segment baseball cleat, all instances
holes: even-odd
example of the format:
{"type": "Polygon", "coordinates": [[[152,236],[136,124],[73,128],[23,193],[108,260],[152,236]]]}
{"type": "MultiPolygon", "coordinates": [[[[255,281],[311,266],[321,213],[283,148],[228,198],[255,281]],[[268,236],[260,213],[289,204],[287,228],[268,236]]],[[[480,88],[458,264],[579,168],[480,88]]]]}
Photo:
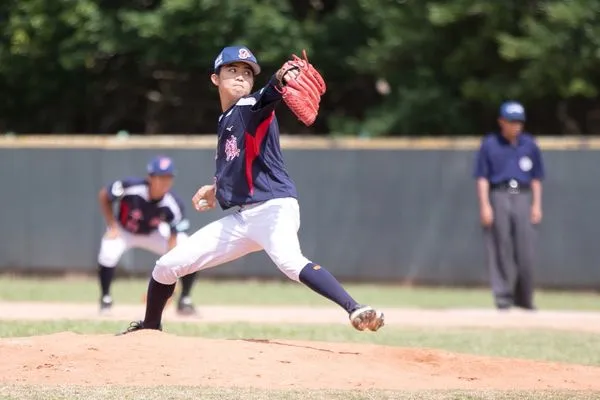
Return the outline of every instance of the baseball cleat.
{"type": "MultiPolygon", "coordinates": [[[[135,321],[131,322],[129,326],[126,330],[116,334],[116,336],[123,335],[144,329],[148,329],[150,328],[145,328],[142,320],[138,320],[140,321],[135,321]]],[[[158,326],[160,327],[156,330],[162,331],[162,326],[158,326]]]]}
{"type": "Polygon", "coordinates": [[[190,297],[186,296],[187,297],[182,297],[179,301],[177,307],[177,313],[180,315],[184,316],[188,316],[195,315],[196,311],[194,306],[190,297]]]}
{"type": "Polygon", "coordinates": [[[384,314],[380,311],[378,311],[369,306],[362,306],[354,310],[350,315],[350,320],[353,327],[358,330],[361,331],[368,329],[372,331],[376,331],[384,325],[384,314]]]}
{"type": "Polygon", "coordinates": [[[100,313],[103,314],[110,312],[111,309],[113,304],[113,301],[110,295],[106,295],[101,298],[100,303],[100,313]]]}

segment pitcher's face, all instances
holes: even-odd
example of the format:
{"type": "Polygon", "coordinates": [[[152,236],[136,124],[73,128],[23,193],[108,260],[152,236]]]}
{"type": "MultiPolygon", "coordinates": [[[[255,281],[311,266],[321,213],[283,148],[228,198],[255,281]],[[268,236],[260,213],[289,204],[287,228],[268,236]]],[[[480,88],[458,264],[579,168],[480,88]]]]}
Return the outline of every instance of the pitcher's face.
{"type": "Polygon", "coordinates": [[[212,74],[211,79],[212,83],[219,88],[219,93],[234,101],[248,95],[251,91],[254,84],[254,74],[251,68],[248,64],[241,62],[236,62],[234,63],[225,65],[221,67],[218,74],[212,74]]]}

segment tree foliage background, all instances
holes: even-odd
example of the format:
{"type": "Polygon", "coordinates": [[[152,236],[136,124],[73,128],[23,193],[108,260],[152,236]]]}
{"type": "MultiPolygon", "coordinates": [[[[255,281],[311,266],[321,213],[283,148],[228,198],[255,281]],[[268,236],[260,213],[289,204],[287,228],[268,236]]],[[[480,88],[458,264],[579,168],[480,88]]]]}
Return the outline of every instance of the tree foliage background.
{"type": "Polygon", "coordinates": [[[296,134],[389,136],[412,135],[477,135],[494,128],[499,102],[515,98],[525,103],[529,116],[528,129],[535,134],[554,135],[600,134],[600,0],[130,0],[4,0],[0,4],[0,131],[27,133],[114,133],[120,130],[147,134],[213,133],[220,110],[216,91],[209,81],[213,60],[224,45],[247,44],[257,55],[265,72],[256,79],[262,85],[289,55],[307,48],[310,60],[321,70],[329,86],[316,125],[305,128],[282,106],[279,113],[283,133],[296,134]]]}

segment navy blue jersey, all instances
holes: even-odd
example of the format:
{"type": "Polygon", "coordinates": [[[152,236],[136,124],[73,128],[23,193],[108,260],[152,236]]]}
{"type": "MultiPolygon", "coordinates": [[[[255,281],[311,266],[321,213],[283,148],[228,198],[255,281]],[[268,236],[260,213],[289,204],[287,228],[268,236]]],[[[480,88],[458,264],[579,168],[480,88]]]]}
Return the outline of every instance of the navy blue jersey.
{"type": "Polygon", "coordinates": [[[134,178],[114,181],[106,187],[108,193],[108,197],[111,202],[117,202],[118,212],[117,220],[122,228],[134,234],[148,234],[158,229],[160,223],[165,222],[169,224],[172,233],[188,229],[189,223],[185,218],[183,204],[179,198],[171,191],[158,200],[150,200],[149,191],[149,183],[146,179],[134,178]]]}
{"type": "Polygon", "coordinates": [[[269,200],[274,198],[297,197],[296,188],[285,167],[279,139],[280,132],[274,110],[281,100],[281,95],[275,88],[275,80],[273,76],[268,84],[258,92],[242,98],[220,116],[218,127],[218,143],[216,151],[216,170],[215,179],[217,199],[222,209],[269,200]]]}
{"type": "Polygon", "coordinates": [[[481,146],[477,154],[474,172],[474,176],[486,178],[491,184],[495,184],[504,182],[514,179],[523,184],[529,184],[533,179],[542,180],[545,174],[544,166],[540,150],[532,136],[526,133],[521,133],[518,137],[517,143],[513,145],[499,133],[492,133],[487,135],[482,139],[481,146]]]}

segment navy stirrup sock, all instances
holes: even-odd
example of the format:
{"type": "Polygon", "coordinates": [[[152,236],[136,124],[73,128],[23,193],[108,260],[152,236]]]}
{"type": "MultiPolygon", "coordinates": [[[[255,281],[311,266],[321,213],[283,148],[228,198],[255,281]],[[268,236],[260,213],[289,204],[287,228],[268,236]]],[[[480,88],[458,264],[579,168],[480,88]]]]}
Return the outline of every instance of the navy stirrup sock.
{"type": "Polygon", "coordinates": [[[346,291],[332,274],[322,267],[313,263],[308,263],[301,271],[299,277],[300,282],[301,282],[314,291],[336,303],[350,313],[358,307],[358,304],[346,291]]]}
{"type": "Polygon", "coordinates": [[[110,289],[112,281],[114,276],[115,268],[111,268],[103,266],[104,265],[99,264],[98,269],[98,274],[101,288],[102,296],[110,295],[110,289]]]}
{"type": "Polygon", "coordinates": [[[143,327],[147,329],[160,329],[163,310],[169,298],[173,295],[175,288],[175,284],[168,285],[162,284],[151,278],[149,284],[148,289],[146,309],[145,317],[143,323],[143,327]]]}
{"type": "Polygon", "coordinates": [[[182,287],[181,290],[181,298],[187,297],[190,296],[190,293],[197,274],[196,272],[189,274],[182,277],[181,280],[182,287]]]}

